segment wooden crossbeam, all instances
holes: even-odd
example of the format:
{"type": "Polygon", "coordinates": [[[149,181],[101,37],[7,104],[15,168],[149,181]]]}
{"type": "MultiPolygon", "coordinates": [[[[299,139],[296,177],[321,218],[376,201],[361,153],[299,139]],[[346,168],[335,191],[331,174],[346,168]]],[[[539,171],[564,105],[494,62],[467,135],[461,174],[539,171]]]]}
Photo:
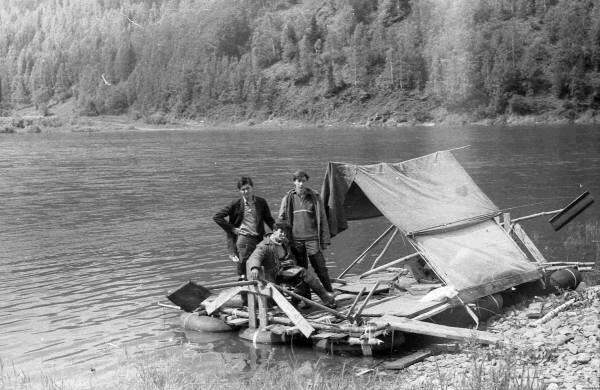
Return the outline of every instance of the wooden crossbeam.
{"type": "Polygon", "coordinates": [[[241,287],[232,288],[227,290],[222,291],[214,300],[206,304],[205,308],[208,315],[212,314],[214,312],[233,297],[245,289],[241,287]]]}
{"type": "Polygon", "coordinates": [[[516,223],[513,227],[515,234],[532,255],[536,262],[541,264],[546,263],[546,259],[544,257],[523,229],[520,224],[516,223]]]}
{"type": "Polygon", "coordinates": [[[501,337],[492,333],[470,329],[453,327],[415,320],[402,317],[398,317],[387,315],[381,317],[372,319],[371,323],[379,325],[387,325],[395,330],[410,333],[422,334],[439,337],[463,341],[476,341],[483,344],[495,344],[503,340],[501,337]]]}
{"type": "Polygon", "coordinates": [[[293,306],[282,293],[273,286],[274,285],[270,283],[267,285],[270,290],[273,299],[279,307],[302,333],[305,337],[309,337],[316,331],[310,324],[293,306]]]}

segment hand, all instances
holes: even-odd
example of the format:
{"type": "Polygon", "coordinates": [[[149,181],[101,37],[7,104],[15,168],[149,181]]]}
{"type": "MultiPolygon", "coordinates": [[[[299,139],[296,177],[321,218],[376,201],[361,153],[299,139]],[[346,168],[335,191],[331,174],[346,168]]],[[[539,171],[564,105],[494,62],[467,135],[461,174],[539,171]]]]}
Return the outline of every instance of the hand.
{"type": "Polygon", "coordinates": [[[236,255],[229,255],[230,260],[236,263],[238,263],[240,261],[238,256],[236,255]]]}
{"type": "Polygon", "coordinates": [[[238,228],[233,228],[233,230],[232,230],[235,235],[239,235],[240,229],[238,228]]]}
{"type": "Polygon", "coordinates": [[[259,277],[259,270],[257,268],[253,268],[250,273],[250,276],[252,280],[257,280],[259,277]]]}
{"type": "Polygon", "coordinates": [[[329,245],[325,243],[322,243],[321,246],[321,250],[323,250],[323,251],[327,249],[329,245]]]}

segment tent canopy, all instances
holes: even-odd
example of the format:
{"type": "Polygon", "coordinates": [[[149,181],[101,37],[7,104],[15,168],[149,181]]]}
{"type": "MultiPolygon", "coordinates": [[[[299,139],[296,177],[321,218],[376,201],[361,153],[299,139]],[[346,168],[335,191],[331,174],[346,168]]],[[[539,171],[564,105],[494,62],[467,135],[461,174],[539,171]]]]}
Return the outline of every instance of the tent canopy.
{"type": "Polygon", "coordinates": [[[520,283],[536,279],[541,276],[536,266],[530,262],[518,246],[493,218],[500,214],[500,210],[480,189],[449,151],[445,151],[394,164],[382,163],[370,165],[358,165],[329,162],[321,193],[326,208],[332,236],[348,228],[347,221],[374,217],[383,215],[404,234],[442,280],[456,288],[463,299],[469,300],[500,291],[520,283]]]}

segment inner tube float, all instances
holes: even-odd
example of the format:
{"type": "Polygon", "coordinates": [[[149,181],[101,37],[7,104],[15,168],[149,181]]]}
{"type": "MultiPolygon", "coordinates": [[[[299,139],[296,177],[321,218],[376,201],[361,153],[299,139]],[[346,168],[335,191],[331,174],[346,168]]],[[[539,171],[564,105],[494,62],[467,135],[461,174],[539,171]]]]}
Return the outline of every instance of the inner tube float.
{"type": "Polygon", "coordinates": [[[228,332],[232,331],[236,329],[236,327],[227,324],[223,321],[221,319],[206,315],[199,315],[196,313],[183,313],[180,317],[182,324],[184,329],[196,331],[211,332],[228,332]]]}
{"type": "Polygon", "coordinates": [[[484,321],[493,316],[498,315],[502,313],[503,302],[503,298],[501,294],[493,294],[477,299],[471,306],[480,321],[484,321]]]}
{"type": "Polygon", "coordinates": [[[555,271],[551,274],[549,278],[549,282],[551,286],[557,289],[576,289],[582,279],[582,276],[579,270],[575,268],[567,268],[555,271]]]}
{"type": "Polygon", "coordinates": [[[254,344],[281,344],[286,343],[287,339],[285,334],[281,334],[273,332],[259,328],[245,328],[239,331],[239,337],[244,340],[252,342],[254,344]]]}

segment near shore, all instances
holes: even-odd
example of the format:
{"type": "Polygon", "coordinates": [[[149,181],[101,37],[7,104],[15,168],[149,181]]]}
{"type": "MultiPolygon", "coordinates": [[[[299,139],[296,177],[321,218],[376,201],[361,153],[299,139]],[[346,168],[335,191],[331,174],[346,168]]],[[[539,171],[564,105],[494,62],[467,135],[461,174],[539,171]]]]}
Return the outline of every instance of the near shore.
{"type": "Polygon", "coordinates": [[[244,118],[223,112],[204,118],[185,118],[160,112],[144,115],[134,111],[120,115],[80,116],[73,98],[50,106],[46,116],[40,116],[32,105],[12,112],[10,116],[0,117],[0,133],[91,132],[174,130],[196,130],[220,128],[251,129],[270,129],[314,127],[318,128],[339,127],[377,127],[396,128],[418,126],[430,127],[435,126],[499,126],[546,125],[563,125],[567,124],[588,125],[600,124],[600,113],[588,111],[577,114],[552,111],[542,113],[525,115],[508,114],[491,118],[477,118],[474,113],[452,113],[442,109],[434,109],[425,115],[420,114],[416,111],[402,114],[391,112],[382,107],[363,108],[362,119],[356,119],[356,111],[351,117],[345,117],[341,112],[338,118],[301,119],[270,116],[266,117],[259,115],[255,118],[244,118]]]}

